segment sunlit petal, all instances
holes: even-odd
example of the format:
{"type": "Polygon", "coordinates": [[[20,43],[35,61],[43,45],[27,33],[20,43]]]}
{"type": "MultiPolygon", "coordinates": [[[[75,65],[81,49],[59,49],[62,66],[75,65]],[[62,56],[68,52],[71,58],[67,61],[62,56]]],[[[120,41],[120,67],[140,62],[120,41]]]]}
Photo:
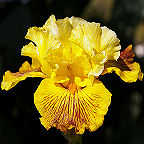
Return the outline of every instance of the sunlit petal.
{"type": "Polygon", "coordinates": [[[28,77],[39,77],[46,78],[46,75],[45,75],[40,71],[37,69],[33,69],[27,61],[26,62],[25,61],[21,67],[20,66],[19,72],[13,73],[9,72],[11,71],[6,71],[4,77],[3,75],[3,80],[1,84],[1,87],[4,91],[4,89],[7,90],[11,89],[13,87],[19,82],[26,79],[28,77]]]}
{"type": "Polygon", "coordinates": [[[34,101],[35,99],[35,104],[42,117],[40,119],[42,124],[48,129],[53,126],[65,132],[68,129],[72,129],[70,128],[75,127],[76,134],[80,134],[84,133],[85,129],[86,128],[90,130],[90,131],[94,131],[99,128],[102,124],[103,122],[104,116],[107,112],[111,99],[111,95],[109,91],[104,87],[102,83],[98,81],[92,86],[88,86],[85,88],[81,89],[77,89],[76,85],[74,84],[66,88],[59,84],[55,84],[52,80],[48,79],[44,79],[41,83],[36,92],[35,91],[34,101]]]}

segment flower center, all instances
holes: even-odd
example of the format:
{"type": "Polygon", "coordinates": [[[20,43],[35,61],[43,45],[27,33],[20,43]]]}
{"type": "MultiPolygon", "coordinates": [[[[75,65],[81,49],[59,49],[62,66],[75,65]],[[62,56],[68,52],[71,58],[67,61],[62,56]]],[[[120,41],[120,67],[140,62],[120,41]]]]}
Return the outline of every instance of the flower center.
{"type": "Polygon", "coordinates": [[[77,90],[77,85],[74,83],[70,83],[68,86],[68,91],[69,89],[70,93],[74,94],[77,90]]]}

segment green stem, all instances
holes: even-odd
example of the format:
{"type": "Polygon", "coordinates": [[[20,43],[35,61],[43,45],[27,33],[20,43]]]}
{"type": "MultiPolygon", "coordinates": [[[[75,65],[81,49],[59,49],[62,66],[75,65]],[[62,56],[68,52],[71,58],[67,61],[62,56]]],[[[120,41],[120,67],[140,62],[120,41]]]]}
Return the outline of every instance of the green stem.
{"type": "Polygon", "coordinates": [[[82,144],[82,135],[80,135],[76,134],[74,129],[70,129],[72,130],[67,130],[66,133],[61,132],[63,133],[62,134],[68,142],[68,144],[82,144]]]}

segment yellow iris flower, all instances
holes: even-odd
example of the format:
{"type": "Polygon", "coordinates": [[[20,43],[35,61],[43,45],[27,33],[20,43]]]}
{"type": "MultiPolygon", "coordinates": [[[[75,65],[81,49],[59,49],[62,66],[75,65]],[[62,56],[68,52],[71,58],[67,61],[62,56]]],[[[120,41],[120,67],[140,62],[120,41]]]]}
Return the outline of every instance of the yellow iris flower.
{"type": "Polygon", "coordinates": [[[107,112],[111,101],[111,94],[98,79],[99,75],[103,75],[114,71],[120,78],[126,82],[135,82],[137,79],[142,80],[143,76],[139,64],[133,61],[134,54],[133,54],[131,45],[124,51],[120,53],[121,46],[115,32],[105,27],[100,27],[100,23],[91,23],[79,18],[74,17],[61,19],[56,20],[54,15],[51,15],[42,28],[35,27],[29,28],[26,38],[32,41],[21,49],[21,55],[32,57],[32,62],[31,66],[26,60],[22,65],[17,73],[11,73],[10,71],[6,71],[1,84],[2,89],[8,90],[15,86],[18,82],[30,77],[40,77],[44,78],[37,89],[34,95],[34,103],[41,116],[40,120],[42,125],[48,130],[52,127],[56,127],[62,131],[66,132],[66,130],[75,127],[76,134],[83,134],[86,128],[90,131],[95,131],[103,124],[104,116],[107,112]]]}

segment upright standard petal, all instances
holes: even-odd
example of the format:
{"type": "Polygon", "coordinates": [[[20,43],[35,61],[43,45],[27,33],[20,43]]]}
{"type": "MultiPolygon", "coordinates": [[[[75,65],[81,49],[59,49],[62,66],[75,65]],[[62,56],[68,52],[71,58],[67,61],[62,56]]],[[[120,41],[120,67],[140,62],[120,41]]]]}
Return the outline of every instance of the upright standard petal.
{"type": "Polygon", "coordinates": [[[48,76],[50,77],[52,70],[51,64],[45,59],[47,53],[49,53],[54,50],[59,48],[60,46],[60,44],[52,34],[47,30],[46,30],[43,28],[41,28],[33,27],[29,29],[27,34],[26,37],[28,39],[32,41],[37,45],[35,46],[31,43],[26,46],[23,47],[22,51],[22,55],[28,56],[32,57],[33,62],[36,62],[32,65],[40,64],[43,72],[44,73],[48,76]]]}
{"type": "Polygon", "coordinates": [[[99,51],[100,47],[100,43],[101,33],[102,31],[100,27],[100,24],[96,23],[88,23],[88,22],[81,25],[79,25],[72,30],[72,33],[70,38],[69,39],[69,40],[78,45],[82,48],[86,55],[87,54],[89,57],[89,61],[91,66],[91,70],[89,71],[89,75],[99,76],[102,72],[104,68],[104,63],[107,59],[107,55],[106,55],[105,51],[99,51]]]}
{"type": "Polygon", "coordinates": [[[63,19],[58,19],[57,21],[54,15],[51,15],[47,21],[46,22],[44,26],[43,27],[47,30],[48,30],[61,42],[65,41],[66,39],[67,41],[70,36],[70,32],[71,34],[72,27],[70,23],[68,18],[67,17],[63,19]]]}
{"type": "Polygon", "coordinates": [[[28,77],[40,77],[44,78],[48,77],[44,74],[38,69],[33,69],[27,61],[23,63],[19,70],[19,72],[13,73],[9,72],[11,71],[6,71],[4,77],[3,75],[3,80],[1,84],[2,91],[3,89],[8,90],[15,86],[18,82],[24,80],[28,77]]]}
{"type": "Polygon", "coordinates": [[[83,49],[88,55],[93,56],[95,53],[96,55],[96,48],[99,49],[100,43],[101,30],[100,25],[99,23],[88,23],[88,22],[82,25],[79,25],[73,29],[70,37],[69,40],[83,48],[83,49]]]}
{"type": "Polygon", "coordinates": [[[102,124],[103,122],[104,116],[107,112],[111,99],[111,94],[104,86],[101,82],[97,81],[92,85],[90,87],[90,85],[84,88],[80,88],[74,83],[69,84],[67,87],[63,87],[63,85],[54,83],[55,82],[50,79],[44,79],[41,83],[34,95],[34,102],[38,110],[42,117],[40,119],[42,124],[46,129],[50,129],[52,127],[56,127],[62,131],[66,132],[66,130],[75,127],[75,132],[78,134],[83,134],[85,130],[85,128],[91,130],[89,131],[94,131],[99,128],[102,124]]]}
{"type": "Polygon", "coordinates": [[[74,28],[79,25],[83,25],[83,24],[87,23],[87,21],[81,18],[76,17],[72,16],[73,17],[69,18],[69,20],[72,26],[72,28],[74,28]]]}
{"type": "Polygon", "coordinates": [[[101,27],[102,31],[102,33],[100,43],[100,48],[97,50],[101,52],[101,51],[105,51],[107,56],[107,59],[110,60],[117,60],[119,58],[120,54],[119,49],[120,51],[121,47],[119,43],[120,41],[117,37],[114,31],[111,30],[106,27],[101,27]]]}

